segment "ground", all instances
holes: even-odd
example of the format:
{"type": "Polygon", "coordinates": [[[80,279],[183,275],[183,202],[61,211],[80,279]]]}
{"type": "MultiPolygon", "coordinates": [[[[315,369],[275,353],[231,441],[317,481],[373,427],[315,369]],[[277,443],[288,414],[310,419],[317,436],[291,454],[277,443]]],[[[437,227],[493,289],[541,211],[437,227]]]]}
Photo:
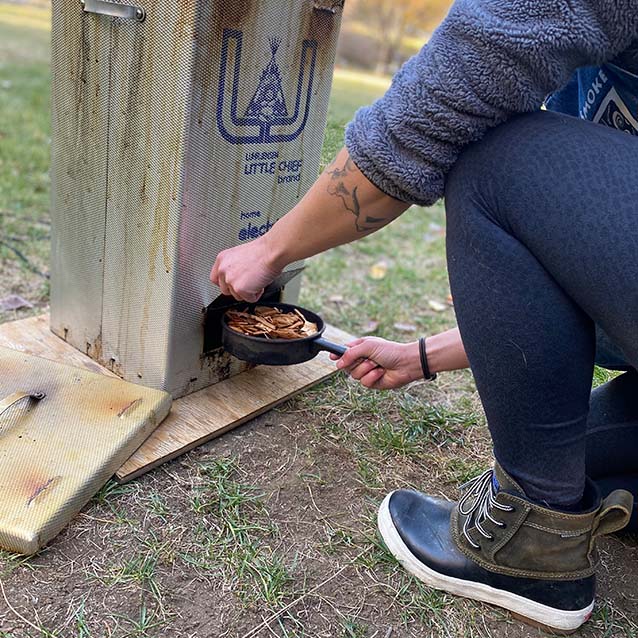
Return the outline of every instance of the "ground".
{"type": "MultiPolygon", "coordinates": [[[[43,637],[244,637],[347,638],[462,637],[527,638],[540,634],[493,608],[459,600],[428,589],[404,573],[378,542],[374,522],[376,508],[389,489],[409,486],[454,498],[459,484],[490,464],[488,437],[471,375],[461,371],[393,393],[369,392],[340,376],[234,431],[124,486],[110,481],[50,546],[32,558],[0,553],[0,638],[43,637]]],[[[50,231],[48,209],[48,20],[45,10],[0,4],[0,299],[13,292],[27,298],[36,308],[0,313],[0,323],[46,311],[48,301],[47,264],[50,231]]],[[[383,232],[310,261],[301,301],[344,329],[404,340],[454,325],[453,309],[445,304],[448,292],[444,255],[444,218],[442,207],[413,209],[383,232]],[[430,301],[442,302],[444,310],[434,310],[430,301]]],[[[578,635],[586,637],[638,637],[638,545],[629,538],[608,538],[601,545],[599,598],[593,619],[578,635]]],[[[357,107],[382,93],[387,80],[340,70],[336,75],[324,153],[326,162],[343,142],[343,126],[357,107]]]]}

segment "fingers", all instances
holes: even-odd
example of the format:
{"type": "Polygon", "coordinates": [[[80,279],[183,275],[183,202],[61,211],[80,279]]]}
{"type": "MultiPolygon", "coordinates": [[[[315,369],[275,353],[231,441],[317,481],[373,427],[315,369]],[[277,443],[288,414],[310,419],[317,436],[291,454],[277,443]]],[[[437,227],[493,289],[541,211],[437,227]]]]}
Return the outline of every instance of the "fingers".
{"type": "Polygon", "coordinates": [[[369,343],[362,339],[355,345],[349,348],[339,359],[337,366],[338,369],[346,369],[352,366],[360,359],[366,359],[372,351],[372,348],[369,343]]]}
{"type": "MultiPolygon", "coordinates": [[[[241,297],[241,299],[248,302],[252,303],[256,302],[260,299],[264,292],[264,289],[261,289],[259,292],[255,293],[244,293],[241,297]]],[[[239,300],[240,297],[235,297],[239,300]]]]}
{"type": "MultiPolygon", "coordinates": [[[[345,344],[348,348],[351,348],[364,342],[366,338],[357,338],[345,344]]],[[[339,360],[342,356],[343,355],[331,354],[330,353],[330,358],[334,361],[335,361],[339,360]]]]}
{"type": "Polygon", "coordinates": [[[375,367],[375,368],[366,373],[363,377],[360,378],[360,383],[364,386],[371,389],[385,389],[381,382],[385,374],[385,370],[383,368],[375,367]]]}
{"type": "Polygon", "coordinates": [[[263,294],[264,290],[263,288],[257,292],[251,293],[236,290],[233,286],[229,284],[226,280],[225,274],[217,269],[215,276],[215,280],[213,280],[213,275],[211,272],[211,281],[218,286],[223,295],[230,296],[239,301],[245,301],[251,303],[258,301],[263,294]]]}
{"type": "Polygon", "coordinates": [[[217,284],[219,287],[222,294],[228,296],[233,296],[231,292],[230,288],[226,282],[225,277],[223,273],[218,273],[218,279],[217,284]]]}
{"type": "Polygon", "coordinates": [[[219,259],[216,259],[211,270],[210,277],[211,282],[215,285],[218,285],[219,281],[219,259]]]}
{"type": "MultiPolygon", "coordinates": [[[[369,373],[376,368],[378,368],[377,364],[373,361],[366,359],[355,365],[349,372],[351,377],[357,380],[361,380],[369,373]]],[[[382,368],[379,369],[383,370],[382,368]]]]}

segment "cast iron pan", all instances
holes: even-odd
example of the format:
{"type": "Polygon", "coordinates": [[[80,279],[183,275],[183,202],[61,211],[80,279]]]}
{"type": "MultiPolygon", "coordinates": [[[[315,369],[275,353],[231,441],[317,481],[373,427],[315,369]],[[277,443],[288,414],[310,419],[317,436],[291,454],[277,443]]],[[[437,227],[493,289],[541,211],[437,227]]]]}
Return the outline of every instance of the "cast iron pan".
{"type": "Polygon", "coordinates": [[[325,324],[322,318],[313,312],[297,306],[278,302],[276,303],[261,303],[249,304],[235,309],[249,312],[256,306],[274,307],[286,312],[292,312],[297,309],[307,320],[316,324],[318,330],[314,335],[297,339],[267,339],[263,337],[245,335],[231,329],[228,325],[228,319],[225,314],[222,320],[222,343],[225,350],[237,358],[254,364],[271,365],[290,365],[304,362],[313,358],[321,351],[327,351],[341,356],[347,351],[346,347],[333,343],[322,337],[325,328],[325,324]]]}

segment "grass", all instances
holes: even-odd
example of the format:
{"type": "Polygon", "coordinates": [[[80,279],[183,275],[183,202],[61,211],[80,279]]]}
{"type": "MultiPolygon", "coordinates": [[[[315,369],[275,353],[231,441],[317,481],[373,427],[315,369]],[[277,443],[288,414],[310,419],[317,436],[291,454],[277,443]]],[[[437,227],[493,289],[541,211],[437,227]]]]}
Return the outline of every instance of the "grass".
{"type": "Polygon", "coordinates": [[[214,570],[219,562],[224,564],[227,576],[236,584],[236,590],[245,603],[259,601],[273,608],[284,601],[288,593],[288,586],[291,580],[285,560],[272,545],[277,542],[278,528],[269,522],[262,495],[256,487],[237,480],[241,471],[237,460],[223,458],[200,467],[201,481],[192,500],[192,508],[199,514],[205,516],[208,524],[200,528],[201,548],[199,562],[203,565],[209,564],[214,570]]]}
{"type": "MultiPolygon", "coordinates": [[[[50,227],[48,215],[49,182],[48,173],[49,151],[49,119],[48,10],[19,5],[9,5],[2,3],[0,7],[0,257],[1,293],[13,292],[21,294],[33,303],[45,305],[49,293],[48,280],[43,274],[47,271],[50,237],[50,227]]],[[[0,321],[12,318],[10,314],[0,312],[0,321]]]]}

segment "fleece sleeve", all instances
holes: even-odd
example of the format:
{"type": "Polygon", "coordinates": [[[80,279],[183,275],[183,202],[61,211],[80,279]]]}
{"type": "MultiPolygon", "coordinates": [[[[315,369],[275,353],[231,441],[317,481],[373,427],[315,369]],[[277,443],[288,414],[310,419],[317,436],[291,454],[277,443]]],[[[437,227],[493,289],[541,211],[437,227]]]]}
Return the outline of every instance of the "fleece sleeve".
{"type": "Polygon", "coordinates": [[[537,110],[547,95],[563,86],[577,67],[602,63],[624,50],[638,37],[638,0],[457,0],[427,45],[398,71],[386,95],[370,106],[360,109],[346,129],[346,145],[353,160],[366,177],[387,194],[407,202],[430,205],[443,195],[446,177],[465,145],[482,138],[486,131],[516,114],[537,110]]]}

